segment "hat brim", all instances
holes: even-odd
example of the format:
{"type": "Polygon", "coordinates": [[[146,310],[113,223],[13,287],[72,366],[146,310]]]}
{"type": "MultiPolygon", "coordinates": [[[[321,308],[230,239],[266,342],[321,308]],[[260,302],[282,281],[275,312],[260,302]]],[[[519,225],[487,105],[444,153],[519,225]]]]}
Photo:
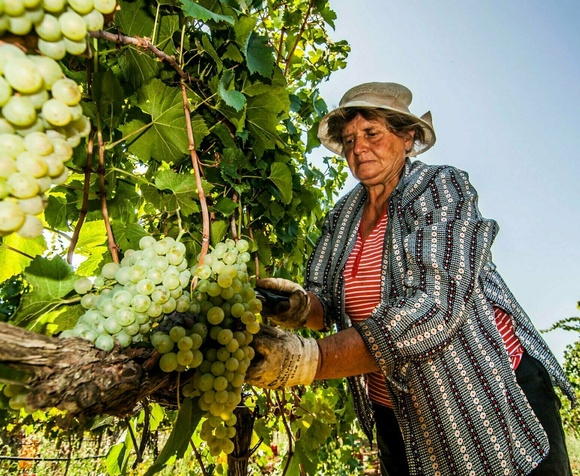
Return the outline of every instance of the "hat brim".
{"type": "Polygon", "coordinates": [[[346,109],[355,108],[381,109],[388,110],[404,115],[417,122],[423,130],[425,135],[425,141],[420,143],[415,142],[411,151],[408,156],[412,157],[420,154],[426,151],[432,147],[436,141],[436,137],[432,122],[431,113],[428,112],[419,117],[413,114],[404,112],[398,109],[392,108],[385,106],[379,106],[363,101],[352,101],[345,107],[338,107],[324,116],[320,123],[318,130],[318,138],[324,146],[335,154],[345,157],[342,144],[331,139],[328,133],[328,123],[329,119],[346,109]]]}

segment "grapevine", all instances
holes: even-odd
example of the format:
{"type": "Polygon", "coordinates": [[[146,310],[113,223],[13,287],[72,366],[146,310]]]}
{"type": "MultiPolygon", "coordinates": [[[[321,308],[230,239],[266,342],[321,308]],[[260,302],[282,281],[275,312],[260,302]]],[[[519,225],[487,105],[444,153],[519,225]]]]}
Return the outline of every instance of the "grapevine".
{"type": "MultiPolygon", "coordinates": [[[[9,322],[54,337],[38,345],[57,346],[68,371],[55,379],[44,373],[31,379],[4,380],[0,404],[25,414],[49,409],[70,422],[107,414],[122,418],[152,403],[171,409],[178,405],[176,434],[152,468],[159,470],[173,454],[179,456],[195,430],[205,443],[196,457],[228,454],[229,466],[240,464],[251,451],[245,442],[251,427],[239,411],[259,404],[241,389],[254,352],[251,346],[259,325],[261,305],[252,286],[253,274],[299,276],[330,197],[342,179],[338,171],[326,176],[304,160],[317,138],[303,135],[314,127],[325,107],[316,85],[344,63],[345,44],[320,47],[334,16],[325,1],[308,6],[254,2],[241,8],[227,1],[147,2],[143,0],[0,0],[0,256],[7,257],[2,280],[20,272],[29,288],[9,322]],[[68,377],[81,368],[79,354],[92,362],[81,379],[68,377]]],[[[145,424],[141,445],[133,445],[137,465],[142,463],[150,432],[145,424]]],[[[4,352],[4,362],[12,363],[12,354],[4,352]]]]}

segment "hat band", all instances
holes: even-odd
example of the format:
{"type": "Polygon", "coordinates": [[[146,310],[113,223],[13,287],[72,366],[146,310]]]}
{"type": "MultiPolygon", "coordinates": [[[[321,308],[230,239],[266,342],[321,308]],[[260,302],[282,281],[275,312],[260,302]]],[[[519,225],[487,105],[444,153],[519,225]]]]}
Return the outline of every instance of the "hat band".
{"type": "Polygon", "coordinates": [[[352,107],[371,107],[380,109],[385,107],[399,111],[408,114],[410,113],[407,104],[396,98],[391,96],[387,98],[383,95],[366,92],[354,96],[348,99],[345,103],[341,103],[339,106],[343,108],[352,107]]]}

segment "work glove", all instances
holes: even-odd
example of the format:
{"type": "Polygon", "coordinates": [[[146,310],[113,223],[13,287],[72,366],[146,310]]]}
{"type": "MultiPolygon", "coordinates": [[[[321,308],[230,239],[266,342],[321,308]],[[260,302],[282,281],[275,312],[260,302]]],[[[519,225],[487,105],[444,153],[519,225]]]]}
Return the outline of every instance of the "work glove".
{"type": "Polygon", "coordinates": [[[251,345],[255,349],[255,354],[246,373],[245,382],[258,387],[270,389],[279,389],[303,384],[308,385],[312,383],[317,371],[320,354],[318,344],[314,338],[308,338],[274,327],[261,324],[260,331],[254,336],[251,345]]]}
{"type": "Polygon", "coordinates": [[[278,278],[257,279],[256,287],[258,295],[262,297],[262,316],[270,319],[275,324],[291,329],[298,329],[304,327],[309,315],[310,307],[310,298],[304,289],[299,285],[289,280],[278,278]]]}

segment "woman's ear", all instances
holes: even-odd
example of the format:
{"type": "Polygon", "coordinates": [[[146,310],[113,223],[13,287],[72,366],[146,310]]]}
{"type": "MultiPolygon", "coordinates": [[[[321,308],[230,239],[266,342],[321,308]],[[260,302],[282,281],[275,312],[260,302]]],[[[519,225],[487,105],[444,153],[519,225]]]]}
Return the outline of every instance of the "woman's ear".
{"type": "Polygon", "coordinates": [[[405,150],[407,154],[408,153],[413,149],[415,133],[415,129],[410,131],[406,132],[404,139],[405,150]]]}

